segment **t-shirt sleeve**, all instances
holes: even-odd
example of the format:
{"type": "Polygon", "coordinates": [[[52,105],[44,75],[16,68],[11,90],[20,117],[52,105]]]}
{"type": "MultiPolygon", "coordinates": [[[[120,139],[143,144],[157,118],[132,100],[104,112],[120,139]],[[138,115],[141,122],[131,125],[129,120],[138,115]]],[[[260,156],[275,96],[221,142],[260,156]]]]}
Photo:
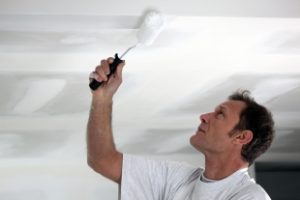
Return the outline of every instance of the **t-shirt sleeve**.
{"type": "Polygon", "coordinates": [[[174,162],[166,161],[159,161],[142,157],[125,154],[123,156],[122,176],[121,185],[121,200],[167,200],[172,199],[172,195],[179,189],[181,185],[185,184],[190,181],[191,177],[196,177],[192,174],[197,173],[197,168],[188,165],[183,163],[174,162]]]}
{"type": "Polygon", "coordinates": [[[271,200],[271,199],[264,189],[259,185],[257,184],[252,184],[245,187],[241,190],[232,198],[229,200],[271,200]]]}

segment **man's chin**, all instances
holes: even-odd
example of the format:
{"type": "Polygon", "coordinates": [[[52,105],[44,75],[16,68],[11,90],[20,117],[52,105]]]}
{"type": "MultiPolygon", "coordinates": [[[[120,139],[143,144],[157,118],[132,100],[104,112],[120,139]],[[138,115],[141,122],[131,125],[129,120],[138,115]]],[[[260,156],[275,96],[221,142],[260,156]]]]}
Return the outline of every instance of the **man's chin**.
{"type": "Polygon", "coordinates": [[[190,137],[190,142],[191,146],[193,146],[197,151],[202,152],[201,150],[201,146],[200,148],[199,144],[195,141],[196,137],[195,139],[196,134],[190,137]]]}
{"type": "Polygon", "coordinates": [[[195,140],[195,136],[197,135],[192,135],[190,138],[190,143],[193,147],[197,149],[196,141],[195,140]]]}

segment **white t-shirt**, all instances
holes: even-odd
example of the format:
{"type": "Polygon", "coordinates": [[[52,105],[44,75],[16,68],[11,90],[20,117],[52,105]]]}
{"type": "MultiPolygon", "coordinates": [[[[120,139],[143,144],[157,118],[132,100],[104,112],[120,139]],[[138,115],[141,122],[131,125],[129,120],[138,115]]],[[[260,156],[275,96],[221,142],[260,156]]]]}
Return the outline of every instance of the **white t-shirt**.
{"type": "Polygon", "coordinates": [[[123,160],[121,189],[120,194],[121,200],[271,200],[268,195],[260,185],[256,184],[254,180],[248,175],[247,168],[239,170],[231,175],[221,180],[213,181],[201,178],[204,170],[200,168],[196,168],[183,163],[164,161],[157,161],[141,157],[123,154],[123,160]]]}

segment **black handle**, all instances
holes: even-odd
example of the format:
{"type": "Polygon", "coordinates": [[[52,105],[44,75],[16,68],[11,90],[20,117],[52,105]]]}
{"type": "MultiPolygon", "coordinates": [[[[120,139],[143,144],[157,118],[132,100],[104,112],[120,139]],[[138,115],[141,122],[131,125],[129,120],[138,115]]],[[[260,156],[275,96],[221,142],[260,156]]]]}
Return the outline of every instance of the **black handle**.
{"type": "MultiPolygon", "coordinates": [[[[115,57],[113,63],[112,63],[109,65],[110,69],[110,73],[108,74],[108,78],[113,74],[114,74],[116,70],[118,65],[124,61],[122,60],[118,57],[118,54],[115,54],[115,57]]],[[[98,82],[98,81],[94,79],[90,82],[89,86],[92,90],[96,90],[103,82],[98,82]]]]}

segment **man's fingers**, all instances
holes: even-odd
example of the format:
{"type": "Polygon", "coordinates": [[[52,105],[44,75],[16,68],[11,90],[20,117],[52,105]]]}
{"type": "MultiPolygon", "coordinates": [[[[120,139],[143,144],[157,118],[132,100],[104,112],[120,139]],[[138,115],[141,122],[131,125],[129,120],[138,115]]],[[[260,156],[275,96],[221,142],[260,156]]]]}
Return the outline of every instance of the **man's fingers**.
{"type": "Polygon", "coordinates": [[[106,60],[101,62],[102,68],[103,66],[103,70],[107,76],[108,75],[110,74],[110,67],[109,66],[112,62],[113,64],[114,59],[110,57],[111,58],[109,58],[106,60]]]}
{"type": "Polygon", "coordinates": [[[98,75],[95,71],[93,72],[91,72],[89,76],[89,79],[90,83],[93,79],[97,80],[99,76],[98,75]]]}
{"type": "Polygon", "coordinates": [[[122,74],[123,68],[125,65],[125,61],[124,61],[118,65],[116,71],[116,77],[120,78],[121,80],[122,78],[122,74]]]}
{"type": "MultiPolygon", "coordinates": [[[[108,76],[110,73],[110,69],[109,64],[113,63],[114,59],[115,58],[110,57],[105,60],[101,60],[101,65],[100,65],[96,67],[94,72],[90,73],[89,78],[91,82],[94,79],[99,82],[106,81],[108,81],[108,76]]],[[[116,71],[113,76],[113,77],[118,79],[122,79],[122,71],[125,64],[125,61],[124,61],[118,65],[116,71]]]]}
{"type": "Polygon", "coordinates": [[[115,58],[110,57],[108,58],[107,59],[108,63],[111,64],[113,63],[114,59],[115,58]]]}
{"type": "Polygon", "coordinates": [[[108,78],[106,73],[104,69],[106,67],[108,67],[108,64],[106,60],[102,60],[101,63],[101,65],[96,67],[96,73],[97,73],[99,77],[96,79],[100,81],[100,80],[103,81],[107,81],[108,78]]]}

